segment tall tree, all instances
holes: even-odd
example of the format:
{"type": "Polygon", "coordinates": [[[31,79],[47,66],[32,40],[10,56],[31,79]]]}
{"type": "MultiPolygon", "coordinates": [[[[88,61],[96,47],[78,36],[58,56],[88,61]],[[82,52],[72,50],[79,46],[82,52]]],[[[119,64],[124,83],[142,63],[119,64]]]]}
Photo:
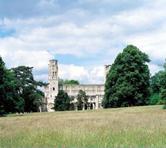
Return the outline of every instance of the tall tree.
{"type": "Polygon", "coordinates": [[[24,102],[23,98],[22,98],[18,95],[17,86],[17,81],[14,76],[14,73],[12,71],[5,68],[5,64],[0,56],[0,113],[1,115],[5,113],[7,114],[8,113],[23,112],[24,108],[24,102]]]}
{"type": "MultiPolygon", "coordinates": [[[[166,65],[166,61],[163,67],[164,67],[164,70],[162,70],[157,73],[153,76],[151,77],[150,84],[151,91],[150,104],[153,104],[151,105],[155,104],[166,104],[166,65]]],[[[166,107],[166,105],[165,105],[165,109],[166,107]]]]}
{"type": "Polygon", "coordinates": [[[24,108],[24,102],[23,98],[20,97],[18,93],[17,87],[16,83],[17,85],[17,81],[15,77],[14,78],[14,73],[10,70],[6,70],[5,81],[4,85],[6,94],[6,98],[4,102],[5,106],[5,111],[8,113],[23,112],[24,108]]]}
{"type": "Polygon", "coordinates": [[[162,73],[161,80],[161,98],[164,104],[164,109],[166,109],[166,62],[165,60],[163,75],[162,73]]]}
{"type": "Polygon", "coordinates": [[[5,64],[0,56],[0,116],[4,114],[5,114],[5,109],[4,102],[6,98],[5,85],[4,87],[5,79],[5,75],[6,71],[5,64]]]}
{"type": "Polygon", "coordinates": [[[161,82],[162,84],[161,79],[164,72],[162,71],[160,71],[154,75],[150,78],[150,84],[151,88],[154,93],[159,93],[161,88],[161,82]]]}
{"type": "Polygon", "coordinates": [[[148,97],[149,93],[149,81],[150,75],[149,71],[148,66],[146,63],[150,61],[148,55],[142,52],[136,47],[132,45],[128,45],[123,51],[123,52],[118,55],[113,64],[107,76],[105,86],[105,95],[102,103],[104,108],[115,107],[130,106],[139,105],[143,105],[147,104],[148,97]]]}
{"type": "Polygon", "coordinates": [[[70,99],[67,93],[62,90],[60,90],[57,95],[57,96],[54,101],[54,110],[57,111],[65,111],[70,109],[70,99]]]}
{"type": "Polygon", "coordinates": [[[38,86],[41,86],[45,84],[41,82],[39,82],[34,80],[32,72],[33,67],[20,66],[18,67],[12,69],[12,70],[17,80],[16,84],[18,93],[20,97],[24,99],[24,111],[27,112],[34,112],[39,111],[39,106],[40,106],[42,102],[42,98],[44,95],[41,90],[38,89],[38,86]]]}
{"type": "Polygon", "coordinates": [[[150,78],[150,92],[151,96],[150,94],[149,104],[152,105],[158,104],[162,104],[162,101],[160,95],[161,91],[161,87],[162,79],[164,72],[162,71],[160,71],[154,75],[150,78]]]}

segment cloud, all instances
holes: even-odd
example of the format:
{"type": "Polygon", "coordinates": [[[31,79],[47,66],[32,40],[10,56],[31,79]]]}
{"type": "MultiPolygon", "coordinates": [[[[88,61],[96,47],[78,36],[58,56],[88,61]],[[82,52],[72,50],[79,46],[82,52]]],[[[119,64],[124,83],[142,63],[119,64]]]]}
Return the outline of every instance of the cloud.
{"type": "Polygon", "coordinates": [[[164,61],[166,53],[166,47],[165,43],[166,33],[166,29],[161,26],[157,29],[150,32],[146,32],[138,35],[137,36],[133,35],[130,36],[127,40],[128,43],[132,43],[137,46],[149,55],[153,63],[154,61],[157,62],[157,61],[160,62],[155,64],[162,64],[164,61]]]}
{"type": "Polygon", "coordinates": [[[60,63],[60,76],[63,78],[68,78],[77,79],[84,83],[102,83],[104,78],[103,73],[103,65],[112,63],[116,57],[117,54],[128,44],[134,44],[149,55],[152,61],[149,66],[153,75],[159,68],[164,61],[166,53],[166,44],[165,46],[166,30],[165,28],[166,20],[165,0],[154,1],[153,3],[149,0],[141,0],[132,2],[127,0],[120,2],[113,0],[110,1],[106,0],[101,1],[95,0],[81,0],[69,2],[69,1],[64,2],[57,0],[40,0],[37,2],[33,3],[32,12],[30,11],[30,6],[32,6],[32,2],[26,2],[25,11],[21,9],[22,3],[18,3],[18,0],[14,1],[18,4],[13,6],[14,7],[10,12],[6,12],[5,8],[13,7],[8,1],[0,2],[4,7],[0,11],[1,12],[0,19],[0,29],[3,28],[0,32],[5,32],[5,38],[0,36],[0,53],[9,67],[23,65],[34,66],[34,74],[37,79],[47,79],[47,65],[49,60],[60,54],[66,58],[68,57],[64,55],[71,55],[80,60],[66,64],[60,63]],[[81,60],[87,60],[86,65],[78,62],[81,60]],[[11,30],[14,30],[12,35],[6,33],[11,30]],[[13,10],[17,7],[20,12],[13,10]],[[21,11],[22,16],[18,15],[21,11]]]}
{"type": "Polygon", "coordinates": [[[149,65],[148,63],[148,65],[151,70],[151,75],[153,75],[161,70],[163,70],[163,67],[160,65],[158,65],[150,63],[149,65]]]}
{"type": "Polygon", "coordinates": [[[59,64],[59,77],[63,79],[74,79],[78,80],[82,83],[90,83],[95,84],[97,83],[104,84],[104,66],[99,66],[91,68],[89,68],[82,66],[78,66],[71,64],[69,65],[59,64]]]}

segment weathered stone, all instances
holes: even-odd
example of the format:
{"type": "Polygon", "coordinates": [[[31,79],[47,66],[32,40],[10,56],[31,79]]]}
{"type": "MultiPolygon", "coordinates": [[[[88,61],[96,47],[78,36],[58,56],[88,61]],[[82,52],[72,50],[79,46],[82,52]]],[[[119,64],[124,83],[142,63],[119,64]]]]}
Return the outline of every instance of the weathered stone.
{"type": "MultiPolygon", "coordinates": [[[[45,92],[44,90],[47,110],[49,112],[55,111],[52,108],[54,104],[54,100],[58,93],[58,90],[61,89],[68,93],[69,96],[74,98],[75,99],[71,102],[74,103],[75,108],[77,111],[77,96],[79,92],[79,90],[81,90],[85,91],[88,98],[88,103],[91,104],[91,107],[89,105],[88,109],[90,108],[97,109],[102,107],[101,104],[102,100],[104,96],[104,84],[88,84],[72,85],[66,84],[60,87],[62,88],[59,88],[58,85],[58,61],[56,60],[50,60],[49,63],[48,81],[49,84],[45,87],[45,92]]],[[[105,76],[106,76],[110,68],[110,65],[105,65],[105,76]]]]}

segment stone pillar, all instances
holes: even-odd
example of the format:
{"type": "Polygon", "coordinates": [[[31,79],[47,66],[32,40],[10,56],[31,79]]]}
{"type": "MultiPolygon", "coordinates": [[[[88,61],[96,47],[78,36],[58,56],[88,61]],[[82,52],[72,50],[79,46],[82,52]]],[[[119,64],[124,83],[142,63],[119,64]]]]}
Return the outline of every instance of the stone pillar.
{"type": "Polygon", "coordinates": [[[42,109],[40,105],[39,108],[39,112],[42,112],[42,109]]]}
{"type": "Polygon", "coordinates": [[[85,104],[83,102],[83,109],[82,109],[84,112],[85,108],[85,104]]]}
{"type": "Polygon", "coordinates": [[[78,111],[78,107],[76,102],[74,105],[76,111],[78,111]]]}
{"type": "Polygon", "coordinates": [[[108,74],[111,67],[111,65],[105,65],[105,80],[103,81],[106,81],[107,74],[108,74]]]}
{"type": "Polygon", "coordinates": [[[95,103],[92,103],[93,109],[95,109],[95,103]]]}
{"type": "Polygon", "coordinates": [[[90,103],[88,103],[87,109],[90,110],[90,103]]]}
{"type": "Polygon", "coordinates": [[[100,108],[99,107],[99,96],[97,94],[96,99],[95,103],[96,101],[96,109],[100,108]]]}

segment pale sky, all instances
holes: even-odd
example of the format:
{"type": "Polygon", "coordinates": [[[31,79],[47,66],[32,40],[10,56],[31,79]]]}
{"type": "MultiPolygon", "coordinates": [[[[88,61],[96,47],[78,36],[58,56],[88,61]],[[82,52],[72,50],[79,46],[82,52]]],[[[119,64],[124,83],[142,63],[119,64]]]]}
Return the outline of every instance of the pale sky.
{"type": "Polygon", "coordinates": [[[59,76],[64,79],[76,79],[83,83],[103,83],[104,77],[104,64],[112,64],[118,53],[122,51],[128,44],[132,44],[138,47],[142,51],[148,54],[151,60],[149,67],[152,75],[153,74],[161,69],[166,57],[166,0],[94,0],[0,0],[0,53],[8,68],[20,65],[33,66],[34,68],[35,79],[47,81],[48,65],[49,59],[57,59],[59,62],[59,76]]]}

